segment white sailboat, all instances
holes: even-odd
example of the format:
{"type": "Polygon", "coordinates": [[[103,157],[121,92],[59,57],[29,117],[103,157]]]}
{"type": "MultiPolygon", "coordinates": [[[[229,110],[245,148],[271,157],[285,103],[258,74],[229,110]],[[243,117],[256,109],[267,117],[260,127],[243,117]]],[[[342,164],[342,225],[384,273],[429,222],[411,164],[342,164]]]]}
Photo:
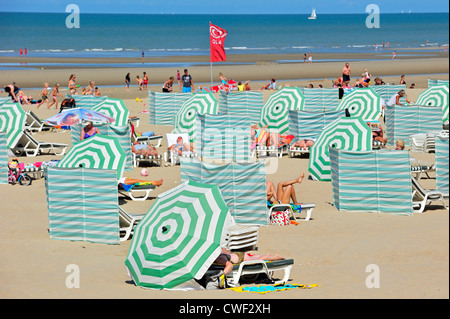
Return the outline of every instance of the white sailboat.
{"type": "Polygon", "coordinates": [[[307,18],[310,19],[316,19],[317,15],[316,17],[316,11],[317,10],[313,9],[311,14],[312,15],[307,18]]]}

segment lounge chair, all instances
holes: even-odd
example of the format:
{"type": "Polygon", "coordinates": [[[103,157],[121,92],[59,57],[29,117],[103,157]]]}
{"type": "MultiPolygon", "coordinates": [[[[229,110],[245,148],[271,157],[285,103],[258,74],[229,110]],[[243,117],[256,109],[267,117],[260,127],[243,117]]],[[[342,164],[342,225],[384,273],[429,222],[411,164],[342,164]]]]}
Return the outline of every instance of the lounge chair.
{"type": "MultiPolygon", "coordinates": [[[[259,260],[245,261],[239,264],[233,266],[233,270],[226,276],[232,278],[233,285],[238,286],[240,281],[243,276],[263,274],[266,274],[270,280],[274,280],[273,275],[274,271],[284,271],[284,274],[281,280],[274,281],[276,284],[285,283],[289,280],[290,272],[294,263],[294,259],[285,259],[287,260],[271,261],[265,261],[259,260]]],[[[212,276],[217,275],[220,271],[224,269],[224,266],[215,264],[213,264],[206,273],[207,276],[212,276]]]]}
{"type": "Polygon", "coordinates": [[[409,141],[410,139],[410,150],[413,152],[424,152],[424,145],[426,134],[424,133],[418,133],[410,136],[409,141]]]}
{"type": "Polygon", "coordinates": [[[160,147],[162,142],[163,136],[161,135],[155,135],[150,137],[144,136],[137,136],[136,132],[134,130],[133,137],[135,141],[144,142],[156,148],[160,147]]]}
{"type": "Polygon", "coordinates": [[[442,192],[435,190],[425,190],[420,184],[417,179],[412,176],[412,199],[413,209],[415,213],[423,213],[427,206],[428,206],[433,202],[440,202],[448,210],[449,208],[445,204],[444,196],[442,192]]]}
{"type": "Polygon", "coordinates": [[[258,242],[258,235],[259,227],[243,224],[238,224],[234,222],[233,218],[231,224],[226,231],[224,241],[221,246],[230,251],[235,250],[245,249],[250,250],[255,250],[258,242]]]}
{"type": "MultiPolygon", "coordinates": [[[[133,152],[132,151],[132,156],[133,166],[136,167],[138,166],[140,162],[153,162],[157,164],[159,166],[161,166],[162,162],[162,156],[161,154],[155,155],[146,156],[142,155],[139,155],[133,152]]],[[[151,146],[153,146],[143,141],[140,141],[140,144],[146,144],[151,146]]]]}
{"type": "Polygon", "coordinates": [[[26,117],[24,129],[31,132],[35,132],[39,131],[50,130],[54,129],[54,127],[46,124],[39,119],[36,114],[32,111],[26,111],[26,117]]]}
{"type": "Polygon", "coordinates": [[[44,151],[49,154],[60,155],[64,155],[69,144],[57,143],[51,143],[39,142],[34,139],[25,129],[15,147],[12,147],[11,150],[15,155],[20,156],[28,156],[33,157],[38,155],[42,155],[44,151]]]}
{"type": "Polygon", "coordinates": [[[119,211],[120,233],[120,241],[125,241],[127,240],[133,235],[135,226],[139,223],[139,221],[146,215],[144,214],[132,214],[128,213],[119,206],[119,211]]]}
{"type": "MultiPolygon", "coordinates": [[[[269,206],[269,217],[272,216],[272,212],[288,210],[291,218],[292,218],[296,221],[298,220],[297,219],[294,213],[299,211],[294,209],[292,204],[274,204],[269,206]]],[[[314,209],[316,205],[313,203],[303,203],[305,204],[301,204],[301,209],[300,213],[305,212],[306,214],[305,218],[302,220],[306,221],[311,220],[311,216],[314,209]]]]}
{"type": "Polygon", "coordinates": [[[435,165],[434,163],[426,162],[419,160],[412,160],[411,163],[411,173],[417,175],[414,177],[418,180],[420,180],[421,179],[424,173],[425,173],[428,178],[430,178],[429,173],[431,172],[435,172],[436,170],[435,165]]]}
{"type": "Polygon", "coordinates": [[[119,193],[123,195],[128,197],[134,201],[145,201],[148,197],[150,193],[151,192],[157,187],[153,185],[126,185],[132,187],[123,187],[119,183],[118,188],[119,193]]]}

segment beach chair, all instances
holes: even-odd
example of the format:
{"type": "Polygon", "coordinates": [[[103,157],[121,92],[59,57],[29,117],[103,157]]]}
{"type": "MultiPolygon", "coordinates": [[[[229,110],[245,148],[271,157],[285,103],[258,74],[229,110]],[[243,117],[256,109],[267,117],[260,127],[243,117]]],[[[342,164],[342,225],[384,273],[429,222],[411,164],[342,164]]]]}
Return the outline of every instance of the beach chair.
{"type": "Polygon", "coordinates": [[[45,151],[48,154],[60,155],[64,155],[69,144],[57,143],[51,143],[39,142],[34,139],[26,130],[24,130],[15,147],[11,147],[11,151],[17,156],[28,156],[33,157],[39,155],[43,155],[45,151]]]}
{"type": "Polygon", "coordinates": [[[439,132],[430,132],[425,135],[424,146],[423,145],[424,151],[425,152],[429,153],[431,152],[435,152],[435,139],[437,134],[438,136],[439,132]]]}
{"type": "Polygon", "coordinates": [[[153,185],[123,185],[123,186],[119,184],[118,187],[118,192],[123,195],[133,200],[134,201],[145,201],[148,197],[150,193],[151,192],[157,187],[153,185]]]}
{"type": "Polygon", "coordinates": [[[430,178],[429,173],[431,172],[435,172],[436,170],[435,165],[434,163],[426,162],[419,160],[411,160],[411,173],[417,175],[414,177],[418,180],[420,180],[421,179],[424,173],[429,178],[430,178]]]}
{"type": "Polygon", "coordinates": [[[46,131],[54,129],[54,127],[46,124],[41,121],[33,111],[26,111],[26,117],[24,129],[32,133],[34,132],[47,130],[46,131]]]}
{"type": "MultiPolygon", "coordinates": [[[[180,157],[179,153],[171,150],[166,150],[168,151],[164,153],[164,159],[166,163],[167,166],[169,162],[172,166],[179,164],[182,157],[187,158],[198,158],[198,154],[196,152],[186,151],[182,150],[182,154],[180,157]]],[[[186,133],[176,134],[175,134],[170,133],[166,134],[167,141],[167,145],[170,146],[174,144],[176,144],[177,138],[177,137],[181,136],[182,137],[184,141],[189,141],[189,137],[186,133]]]]}
{"type": "Polygon", "coordinates": [[[448,210],[449,208],[445,204],[444,196],[442,192],[434,190],[427,190],[423,188],[420,184],[417,179],[412,176],[411,178],[412,182],[412,199],[413,209],[415,213],[423,213],[426,208],[433,202],[439,202],[448,210]]]}
{"type": "MultiPolygon", "coordinates": [[[[138,167],[141,162],[150,162],[155,163],[160,167],[162,163],[163,156],[161,154],[155,155],[146,156],[137,154],[133,152],[132,153],[132,157],[133,165],[134,167],[138,167]]],[[[145,144],[150,145],[142,140],[141,144],[145,144]]]]}
{"type": "Polygon", "coordinates": [[[146,136],[137,136],[135,130],[133,136],[133,137],[135,141],[142,142],[146,143],[156,148],[159,148],[161,145],[163,137],[162,135],[155,135],[150,137],[146,136]]]}
{"type": "Polygon", "coordinates": [[[260,157],[261,156],[269,156],[273,154],[276,156],[281,158],[283,156],[284,152],[288,153],[289,144],[280,144],[278,138],[279,138],[278,133],[270,132],[270,130],[267,131],[270,135],[271,140],[269,142],[270,145],[267,146],[265,140],[263,144],[258,143],[260,142],[258,134],[259,135],[261,131],[265,133],[265,130],[257,130],[257,142],[254,149],[252,153],[252,156],[260,157]],[[274,138],[272,134],[277,134],[275,138],[274,138]],[[270,144],[272,141],[275,145],[270,144]]]}
{"type": "Polygon", "coordinates": [[[135,226],[138,224],[145,215],[146,214],[131,214],[127,212],[119,206],[119,217],[120,229],[119,227],[120,233],[120,241],[125,241],[127,240],[133,235],[135,226]]]}
{"type": "MultiPolygon", "coordinates": [[[[266,274],[269,280],[273,280],[277,284],[282,284],[286,283],[289,279],[291,270],[294,263],[294,259],[285,259],[287,260],[271,261],[265,261],[259,260],[245,261],[241,263],[234,266],[232,270],[227,276],[227,278],[232,278],[231,285],[234,286],[239,286],[241,279],[251,276],[256,279],[259,274],[266,274]],[[275,280],[272,274],[276,271],[283,271],[284,273],[283,277],[279,280],[275,280]]],[[[225,268],[222,265],[212,264],[205,274],[207,276],[216,276],[225,268]]]]}
{"type": "Polygon", "coordinates": [[[225,231],[225,237],[223,242],[221,246],[229,251],[245,249],[248,250],[255,250],[258,242],[258,235],[259,227],[250,225],[240,224],[236,224],[233,217],[230,225],[225,231]]]}
{"type": "Polygon", "coordinates": [[[410,136],[409,141],[410,139],[410,150],[413,152],[424,152],[424,145],[426,134],[424,133],[418,133],[410,136]]]}
{"type": "Polygon", "coordinates": [[[295,212],[299,212],[300,213],[304,212],[306,215],[303,221],[307,221],[311,220],[311,216],[313,211],[316,206],[314,203],[303,203],[305,204],[301,204],[301,211],[294,209],[292,204],[277,204],[269,205],[269,219],[273,212],[285,211],[285,210],[289,211],[289,216],[296,221],[297,221],[297,216],[296,218],[295,212]]]}

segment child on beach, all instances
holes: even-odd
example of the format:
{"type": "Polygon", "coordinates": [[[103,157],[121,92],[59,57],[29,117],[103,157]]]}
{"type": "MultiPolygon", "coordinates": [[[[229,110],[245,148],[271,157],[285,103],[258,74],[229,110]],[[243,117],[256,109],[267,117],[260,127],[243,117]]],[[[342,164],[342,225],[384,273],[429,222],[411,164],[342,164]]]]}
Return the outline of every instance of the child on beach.
{"type": "Polygon", "coordinates": [[[141,80],[139,76],[136,76],[136,80],[139,87],[139,90],[142,90],[143,88],[143,83],[142,78],[141,80]]]}
{"type": "Polygon", "coordinates": [[[50,109],[50,108],[54,103],[55,105],[55,109],[58,109],[58,102],[57,98],[58,96],[63,97],[59,92],[59,84],[55,84],[55,85],[52,91],[52,103],[46,108],[50,109]]]}
{"type": "Polygon", "coordinates": [[[77,90],[76,92],[77,87],[79,87],[80,86],[76,85],[75,80],[76,76],[73,74],[71,74],[69,80],[68,85],[68,89],[69,89],[71,94],[77,94],[77,90]]]}
{"type": "Polygon", "coordinates": [[[146,72],[143,72],[143,89],[147,89],[148,81],[149,80],[148,76],[146,72]]]}
{"type": "Polygon", "coordinates": [[[41,95],[41,101],[37,106],[38,109],[46,100],[47,104],[47,108],[49,108],[48,90],[48,83],[44,83],[44,87],[40,95],[41,95]]]}

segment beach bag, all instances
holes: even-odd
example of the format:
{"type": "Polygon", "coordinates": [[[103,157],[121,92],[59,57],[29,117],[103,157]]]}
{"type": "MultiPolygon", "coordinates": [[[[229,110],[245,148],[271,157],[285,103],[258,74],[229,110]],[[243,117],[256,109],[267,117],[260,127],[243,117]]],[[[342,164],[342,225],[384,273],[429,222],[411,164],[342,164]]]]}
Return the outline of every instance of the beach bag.
{"type": "Polygon", "coordinates": [[[272,212],[270,224],[273,225],[280,226],[284,226],[289,225],[292,223],[290,221],[289,210],[285,210],[283,211],[274,211],[272,212]]]}
{"type": "Polygon", "coordinates": [[[61,103],[60,111],[59,113],[64,109],[75,108],[76,104],[75,100],[72,98],[65,98],[61,103]]]}

